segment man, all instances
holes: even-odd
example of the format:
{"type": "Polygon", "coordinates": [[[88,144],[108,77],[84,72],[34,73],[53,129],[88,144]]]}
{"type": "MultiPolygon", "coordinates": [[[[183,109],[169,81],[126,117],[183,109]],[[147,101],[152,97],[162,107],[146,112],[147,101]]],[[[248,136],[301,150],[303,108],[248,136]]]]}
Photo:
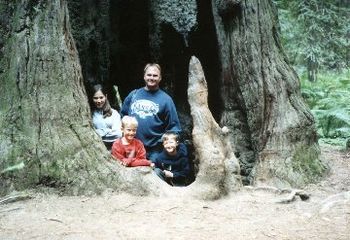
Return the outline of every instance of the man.
{"type": "Polygon", "coordinates": [[[121,111],[122,116],[126,115],[135,116],[139,124],[137,131],[136,137],[142,141],[145,146],[147,154],[147,158],[153,162],[162,150],[162,143],[161,138],[164,133],[168,131],[180,132],[181,128],[175,105],[172,99],[169,95],[159,88],[159,84],[161,80],[161,67],[157,64],[153,63],[151,64],[147,64],[144,69],[144,75],[145,87],[134,90],[127,96],[123,104],[121,111]]]}

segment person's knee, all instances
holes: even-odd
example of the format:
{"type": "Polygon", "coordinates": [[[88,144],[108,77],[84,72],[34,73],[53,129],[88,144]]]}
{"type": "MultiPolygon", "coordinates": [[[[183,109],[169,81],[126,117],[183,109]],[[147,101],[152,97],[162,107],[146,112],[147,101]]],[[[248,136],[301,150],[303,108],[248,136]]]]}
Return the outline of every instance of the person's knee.
{"type": "Polygon", "coordinates": [[[164,180],[165,179],[165,175],[163,171],[159,168],[155,168],[154,171],[157,175],[158,176],[162,179],[164,180]]]}

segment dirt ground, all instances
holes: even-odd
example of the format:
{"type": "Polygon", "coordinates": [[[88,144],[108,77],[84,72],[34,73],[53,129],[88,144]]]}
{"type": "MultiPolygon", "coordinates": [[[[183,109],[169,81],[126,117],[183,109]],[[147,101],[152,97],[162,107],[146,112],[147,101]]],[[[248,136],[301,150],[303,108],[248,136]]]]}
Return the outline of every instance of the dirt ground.
{"type": "Polygon", "coordinates": [[[210,202],[186,199],[143,197],[107,192],[101,196],[91,197],[66,197],[44,194],[38,194],[33,198],[12,203],[0,204],[0,240],[45,239],[59,240],[100,239],[234,239],[240,240],[253,239],[305,239],[350,240],[350,153],[343,152],[328,146],[322,146],[323,157],[329,161],[331,168],[330,174],[319,183],[308,186],[302,190],[311,195],[307,201],[303,201],[297,196],[295,201],[288,203],[278,203],[282,199],[287,199],[288,194],[279,194],[271,189],[257,189],[245,188],[241,191],[219,200],[210,202]]]}

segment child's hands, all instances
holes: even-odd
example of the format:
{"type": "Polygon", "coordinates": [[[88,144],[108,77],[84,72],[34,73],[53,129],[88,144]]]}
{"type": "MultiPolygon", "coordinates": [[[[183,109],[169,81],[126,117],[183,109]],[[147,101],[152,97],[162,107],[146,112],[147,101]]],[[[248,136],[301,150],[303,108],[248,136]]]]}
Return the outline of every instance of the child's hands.
{"type": "Polygon", "coordinates": [[[172,172],[167,170],[163,170],[164,173],[166,177],[171,178],[173,178],[173,173],[172,172]]]}
{"type": "Polygon", "coordinates": [[[126,166],[130,166],[131,163],[133,159],[125,159],[122,161],[122,165],[126,166]]]}

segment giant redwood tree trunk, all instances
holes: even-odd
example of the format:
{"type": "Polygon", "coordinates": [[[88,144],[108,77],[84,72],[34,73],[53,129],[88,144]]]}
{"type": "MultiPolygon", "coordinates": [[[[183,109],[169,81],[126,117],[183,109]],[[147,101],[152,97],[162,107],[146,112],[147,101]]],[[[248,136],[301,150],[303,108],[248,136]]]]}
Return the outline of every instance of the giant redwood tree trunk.
{"type": "Polygon", "coordinates": [[[314,179],[322,173],[324,169],[318,158],[318,146],[314,119],[300,95],[300,87],[298,77],[287,61],[278,37],[276,11],[271,0],[255,1],[213,1],[212,7],[217,37],[219,45],[219,52],[222,70],[220,78],[224,106],[221,123],[234,129],[233,139],[242,163],[244,174],[249,182],[269,182],[275,184],[300,186],[314,179]]]}
{"type": "Polygon", "coordinates": [[[142,67],[148,62],[159,62],[163,68],[162,87],[174,97],[186,139],[193,141],[195,166],[198,178],[186,191],[217,188],[213,198],[232,190],[237,190],[240,185],[239,169],[244,183],[251,184],[263,182],[278,185],[301,186],[323,173],[324,168],[318,159],[318,148],[313,117],[302,100],[298,78],[288,63],[279,42],[276,13],[271,0],[234,1],[230,0],[197,1],[193,0],[110,1],[106,0],[71,1],[70,7],[74,30],[72,37],[66,1],[59,0],[45,1],[16,1],[0,0],[0,29],[0,100],[0,195],[12,189],[23,189],[41,184],[62,189],[70,193],[98,192],[108,187],[143,194],[151,193],[160,195],[168,191],[163,183],[156,180],[149,170],[123,168],[111,161],[110,156],[91,126],[90,113],[84,85],[88,86],[96,82],[103,82],[106,86],[119,85],[122,98],[131,90],[142,85],[142,67]],[[206,81],[208,98],[205,106],[191,105],[200,102],[196,97],[198,89],[191,89],[189,70],[190,57],[194,55],[199,59],[206,81]],[[216,153],[215,149],[209,154],[200,139],[201,134],[209,145],[219,149],[227,145],[214,159],[219,164],[215,171],[211,171],[210,154],[216,153]],[[202,124],[196,108],[206,114],[208,127],[202,124]],[[24,169],[12,170],[8,168],[24,162],[24,169]],[[234,162],[237,156],[241,167],[226,165],[230,161],[234,162]],[[222,137],[219,129],[225,126],[229,129],[222,137]],[[227,177],[214,177],[224,172],[227,177]],[[202,129],[212,129],[211,134],[202,129]]]}
{"type": "Polygon", "coordinates": [[[1,175],[1,190],[5,191],[10,187],[17,189],[22,189],[40,184],[56,187],[68,186],[70,192],[75,193],[82,191],[98,191],[104,189],[114,177],[108,178],[110,170],[100,162],[107,156],[103,146],[92,129],[89,121],[90,113],[82,80],[81,68],[73,39],[70,33],[69,20],[67,12],[66,1],[24,1],[16,4],[12,1],[2,1],[1,6],[8,18],[3,31],[7,33],[3,43],[1,64],[4,68],[1,74],[0,129],[0,166],[0,170],[24,162],[24,169],[6,172],[1,175]]]}
{"type": "Polygon", "coordinates": [[[96,134],[91,126],[89,106],[83,84],[81,69],[74,41],[71,35],[66,1],[59,0],[34,2],[29,0],[18,3],[11,1],[0,1],[1,16],[5,21],[1,27],[2,36],[1,40],[0,111],[0,196],[12,190],[21,190],[39,185],[54,187],[70,194],[93,193],[100,192],[109,187],[116,189],[129,191],[141,194],[149,192],[149,187],[140,184],[142,175],[138,174],[133,171],[120,172],[120,165],[110,162],[110,156],[100,139],[96,134]],[[9,170],[14,166],[24,165],[23,169],[9,170]]]}

